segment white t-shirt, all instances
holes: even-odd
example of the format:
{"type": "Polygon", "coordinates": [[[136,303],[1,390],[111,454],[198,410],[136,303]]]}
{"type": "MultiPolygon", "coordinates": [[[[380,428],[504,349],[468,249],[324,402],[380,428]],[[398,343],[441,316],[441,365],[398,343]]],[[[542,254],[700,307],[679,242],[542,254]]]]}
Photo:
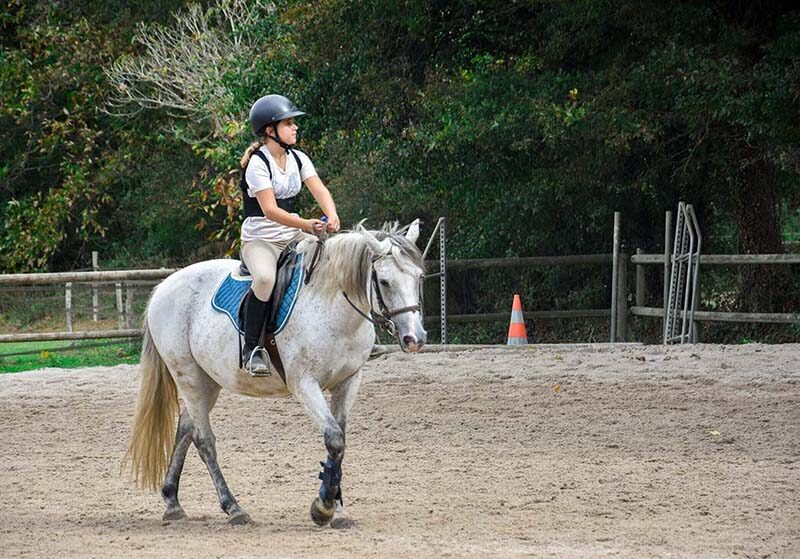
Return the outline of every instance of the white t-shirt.
{"type": "MultiPolygon", "coordinates": [[[[256,155],[252,156],[246,170],[245,177],[248,188],[247,195],[254,198],[257,192],[266,189],[273,189],[276,199],[287,198],[297,195],[302,187],[302,182],[313,176],[318,175],[309,157],[299,150],[292,150],[299,158],[302,163],[302,169],[298,169],[297,161],[291,153],[287,153],[285,161],[285,170],[280,168],[266,146],[262,146],[259,150],[264,154],[269,162],[272,173],[272,178],[263,160],[256,155]]],[[[241,229],[241,241],[248,241],[260,239],[278,243],[287,243],[291,241],[301,233],[299,229],[285,226],[265,217],[249,217],[244,220],[241,229]]]]}

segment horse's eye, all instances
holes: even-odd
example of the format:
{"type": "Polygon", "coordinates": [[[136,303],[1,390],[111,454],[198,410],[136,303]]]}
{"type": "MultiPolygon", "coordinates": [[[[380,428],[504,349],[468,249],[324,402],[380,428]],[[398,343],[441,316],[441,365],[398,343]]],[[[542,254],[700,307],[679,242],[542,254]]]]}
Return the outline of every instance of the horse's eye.
{"type": "Polygon", "coordinates": [[[389,286],[389,282],[387,280],[383,279],[380,280],[380,285],[387,287],[389,286]]]}

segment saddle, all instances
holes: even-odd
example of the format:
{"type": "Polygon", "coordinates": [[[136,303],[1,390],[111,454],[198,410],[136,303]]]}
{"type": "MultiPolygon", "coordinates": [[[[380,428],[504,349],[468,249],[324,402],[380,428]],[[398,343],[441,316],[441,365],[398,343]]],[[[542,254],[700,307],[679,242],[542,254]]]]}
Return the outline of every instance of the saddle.
{"type": "MultiPolygon", "coordinates": [[[[285,373],[274,336],[285,327],[291,314],[304,278],[303,254],[296,251],[297,243],[291,243],[278,258],[275,284],[265,314],[265,321],[259,337],[259,345],[266,349],[273,366],[285,382],[285,373]]],[[[211,303],[213,308],[227,315],[238,332],[240,345],[245,328],[244,321],[244,310],[246,306],[246,297],[251,295],[250,287],[252,280],[244,262],[242,260],[238,275],[229,274],[225,277],[216,290],[211,303]]],[[[240,361],[239,368],[243,367],[240,361]]]]}

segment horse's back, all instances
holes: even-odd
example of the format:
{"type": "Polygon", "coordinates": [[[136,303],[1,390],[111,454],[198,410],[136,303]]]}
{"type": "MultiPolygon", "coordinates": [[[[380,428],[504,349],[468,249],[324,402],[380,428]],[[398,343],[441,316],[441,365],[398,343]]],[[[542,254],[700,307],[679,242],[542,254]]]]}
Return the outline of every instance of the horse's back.
{"type": "Polygon", "coordinates": [[[170,308],[174,311],[176,307],[185,308],[192,306],[199,299],[208,300],[213,291],[224,277],[238,268],[240,261],[229,259],[216,259],[193,264],[179,270],[168,277],[155,288],[150,304],[150,311],[160,312],[164,308],[170,308]]]}
{"type": "Polygon", "coordinates": [[[159,351],[163,354],[174,354],[178,357],[182,350],[189,353],[191,322],[198,319],[204,307],[209,306],[214,291],[221,281],[230,273],[238,269],[239,261],[230,259],[218,259],[196,263],[181,269],[168,277],[155,288],[148,305],[147,316],[148,327],[159,351]]]}

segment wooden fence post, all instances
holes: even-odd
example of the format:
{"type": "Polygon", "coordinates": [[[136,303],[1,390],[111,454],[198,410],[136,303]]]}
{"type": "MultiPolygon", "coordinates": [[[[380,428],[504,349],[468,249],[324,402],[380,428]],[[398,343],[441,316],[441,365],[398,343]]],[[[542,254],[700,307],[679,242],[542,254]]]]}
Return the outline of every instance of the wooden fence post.
{"type": "MultiPolygon", "coordinates": [[[[98,296],[98,288],[96,283],[92,283],[92,314],[94,322],[98,322],[99,303],[98,296]]],[[[99,271],[99,259],[97,251],[92,251],[92,267],[93,271],[99,271]]]]}
{"type": "Polygon", "coordinates": [[[624,245],[621,245],[618,267],[618,279],[619,283],[617,291],[617,311],[618,315],[617,322],[617,330],[616,335],[617,341],[623,342],[627,341],[627,317],[628,313],[627,292],[627,258],[624,249],[624,245]]]}
{"type": "Polygon", "coordinates": [[[118,325],[119,329],[124,329],[125,325],[124,309],[122,291],[122,283],[118,282],[115,284],[116,298],[116,303],[118,318],[118,325]]]}
{"type": "Polygon", "coordinates": [[[133,314],[133,307],[134,289],[129,283],[126,289],[125,306],[126,328],[132,328],[134,323],[133,314]]]}
{"type": "Polygon", "coordinates": [[[617,301],[619,265],[620,231],[620,212],[614,212],[613,241],[612,264],[612,277],[611,286],[612,290],[611,297],[611,312],[610,341],[612,343],[617,341],[617,324],[618,314],[617,301]]]}
{"type": "MultiPolygon", "coordinates": [[[[647,298],[647,292],[646,279],[644,265],[640,264],[636,264],[636,282],[635,286],[636,292],[636,306],[645,306],[647,298]]],[[[644,253],[643,249],[637,248],[636,252],[639,256],[644,253]]]]}
{"type": "Polygon", "coordinates": [[[66,320],[66,324],[67,332],[73,332],[72,307],[72,283],[68,281],[65,285],[65,302],[66,320]]]}
{"type": "Polygon", "coordinates": [[[692,324],[693,329],[691,335],[691,343],[701,343],[701,341],[703,330],[703,325],[701,321],[694,320],[692,324]]]}

